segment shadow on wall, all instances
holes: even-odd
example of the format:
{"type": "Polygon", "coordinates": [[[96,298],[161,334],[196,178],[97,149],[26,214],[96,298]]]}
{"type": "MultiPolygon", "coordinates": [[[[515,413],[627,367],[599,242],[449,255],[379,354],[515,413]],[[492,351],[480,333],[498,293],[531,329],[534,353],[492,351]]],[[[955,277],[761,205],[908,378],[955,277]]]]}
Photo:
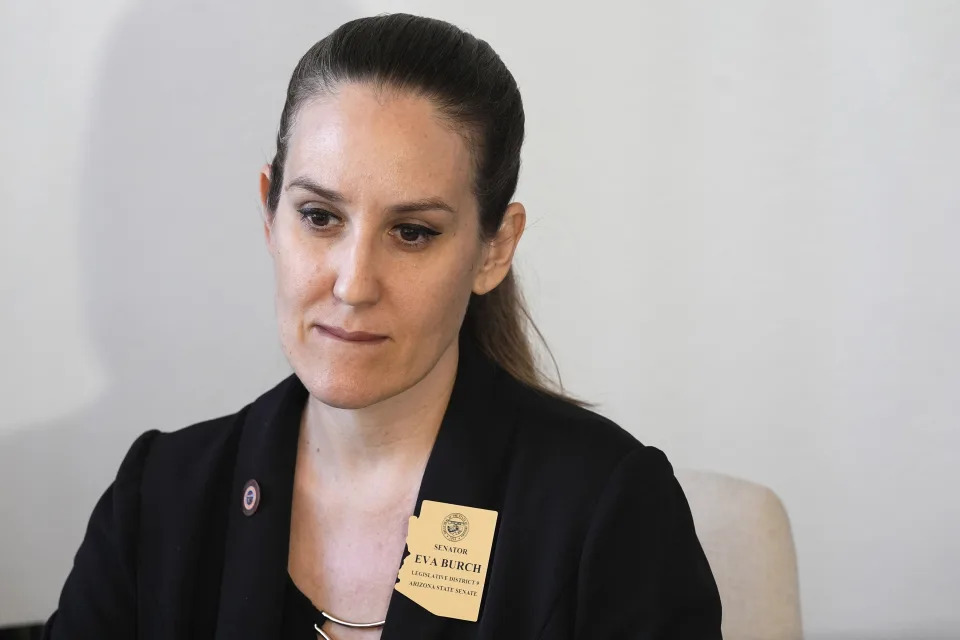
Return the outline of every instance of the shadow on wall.
{"type": "Polygon", "coordinates": [[[0,503],[4,504],[0,537],[0,626],[45,619],[52,612],[94,504],[110,482],[126,450],[138,434],[155,427],[167,431],[239,409],[290,372],[277,345],[270,261],[263,243],[257,195],[257,171],[270,158],[289,75],[300,56],[314,42],[354,15],[342,3],[289,0],[280,11],[267,2],[144,2],[132,8],[114,27],[98,74],[82,161],[81,195],[76,213],[80,218],[81,291],[89,330],[108,376],[107,391],[92,405],[63,420],[20,427],[4,434],[0,449],[0,503]]]}

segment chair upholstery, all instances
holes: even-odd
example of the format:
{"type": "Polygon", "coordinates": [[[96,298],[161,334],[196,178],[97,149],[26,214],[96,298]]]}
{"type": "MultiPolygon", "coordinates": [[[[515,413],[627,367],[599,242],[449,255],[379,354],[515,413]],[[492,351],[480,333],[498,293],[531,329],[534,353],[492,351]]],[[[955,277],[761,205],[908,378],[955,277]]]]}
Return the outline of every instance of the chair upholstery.
{"type": "Polygon", "coordinates": [[[779,498],[768,488],[751,482],[716,473],[679,469],[676,475],[688,499],[698,535],[718,584],[723,610],[723,637],[727,640],[802,640],[802,631],[796,554],[788,516],[779,498]]]}

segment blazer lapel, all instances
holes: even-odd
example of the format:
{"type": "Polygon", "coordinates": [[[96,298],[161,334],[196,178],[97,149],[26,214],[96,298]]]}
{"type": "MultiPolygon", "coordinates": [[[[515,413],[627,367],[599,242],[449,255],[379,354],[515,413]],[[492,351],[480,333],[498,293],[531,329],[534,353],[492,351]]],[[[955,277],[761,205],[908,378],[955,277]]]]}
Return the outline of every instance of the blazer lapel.
{"type": "Polygon", "coordinates": [[[281,627],[287,573],[292,495],[300,419],[307,394],[299,379],[292,375],[254,403],[243,425],[232,484],[216,637],[220,640],[275,638],[281,627]],[[255,480],[259,486],[259,503],[253,515],[244,514],[243,489],[249,480],[255,480]]]}
{"type": "MultiPolygon", "coordinates": [[[[461,337],[457,375],[446,412],[426,466],[416,504],[417,515],[424,499],[500,511],[507,483],[506,461],[516,429],[516,413],[511,394],[505,392],[503,377],[509,375],[483,355],[471,339],[461,337]]],[[[437,617],[399,592],[393,591],[381,640],[399,640],[412,637],[425,640],[446,636],[460,638],[473,636],[477,623],[437,617]]],[[[496,532],[490,562],[496,552],[496,532]]],[[[492,573],[487,573],[486,584],[491,583],[492,573]]],[[[498,517],[497,532],[501,526],[498,517]]]]}

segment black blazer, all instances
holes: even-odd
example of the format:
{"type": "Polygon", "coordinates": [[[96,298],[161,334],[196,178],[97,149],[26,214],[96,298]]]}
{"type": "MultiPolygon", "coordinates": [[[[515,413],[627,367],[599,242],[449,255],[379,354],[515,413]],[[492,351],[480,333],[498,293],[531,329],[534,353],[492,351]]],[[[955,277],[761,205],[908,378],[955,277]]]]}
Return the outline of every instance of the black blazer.
{"type": "MultiPolygon", "coordinates": [[[[665,456],[600,415],[530,390],[481,354],[470,341],[461,339],[459,367],[451,398],[422,479],[417,504],[426,499],[496,510],[499,516],[479,620],[475,623],[436,617],[395,590],[390,601],[381,639],[608,639],[618,638],[704,640],[720,638],[720,602],[716,584],[697,538],[687,502],[665,456]]],[[[150,430],[134,441],[115,479],[97,504],[54,613],[44,628],[45,639],[177,639],[259,640],[279,637],[286,581],[292,490],[300,418],[308,392],[294,374],[237,413],[168,433],[150,430]],[[254,516],[243,515],[242,490],[249,479],[257,479],[262,499],[254,516]]]]}

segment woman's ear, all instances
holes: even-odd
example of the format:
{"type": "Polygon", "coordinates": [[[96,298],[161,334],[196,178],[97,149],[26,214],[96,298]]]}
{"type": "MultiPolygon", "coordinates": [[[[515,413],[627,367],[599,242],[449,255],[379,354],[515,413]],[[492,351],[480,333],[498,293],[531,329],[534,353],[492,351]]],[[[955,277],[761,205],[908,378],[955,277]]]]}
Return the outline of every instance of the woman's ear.
{"type": "Polygon", "coordinates": [[[271,182],[271,164],[268,163],[263,166],[259,175],[259,183],[261,206],[261,214],[264,227],[264,236],[268,246],[272,254],[272,238],[271,233],[272,229],[273,215],[269,209],[268,198],[271,182]]]}
{"type": "Polygon", "coordinates": [[[506,276],[509,271],[517,245],[525,228],[526,217],[525,210],[522,204],[517,201],[508,205],[501,224],[494,238],[485,244],[481,258],[482,262],[479,270],[475,277],[473,290],[475,294],[482,295],[487,293],[496,287],[506,276]]]}

